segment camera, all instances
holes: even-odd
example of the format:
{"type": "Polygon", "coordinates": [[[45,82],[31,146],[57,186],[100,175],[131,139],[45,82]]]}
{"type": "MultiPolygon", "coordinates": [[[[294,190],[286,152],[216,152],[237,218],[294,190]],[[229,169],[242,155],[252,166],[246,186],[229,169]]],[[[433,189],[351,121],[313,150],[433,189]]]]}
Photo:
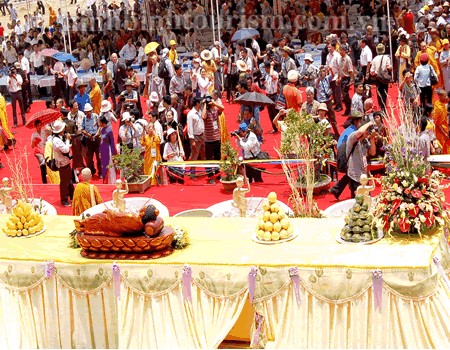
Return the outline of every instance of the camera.
{"type": "Polygon", "coordinates": [[[236,130],[232,132],[229,134],[233,137],[234,137],[238,136],[239,132],[239,130],[236,130]]]}
{"type": "Polygon", "coordinates": [[[212,98],[211,96],[208,96],[204,97],[204,102],[207,106],[208,105],[212,102],[212,98]]]}

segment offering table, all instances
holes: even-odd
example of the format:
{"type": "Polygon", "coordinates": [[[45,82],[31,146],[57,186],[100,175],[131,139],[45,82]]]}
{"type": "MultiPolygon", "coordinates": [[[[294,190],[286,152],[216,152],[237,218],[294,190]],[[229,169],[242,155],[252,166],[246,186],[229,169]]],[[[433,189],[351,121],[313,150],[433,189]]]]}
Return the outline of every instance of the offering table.
{"type": "MultiPolygon", "coordinates": [[[[336,242],[336,237],[343,225],[342,218],[320,219],[291,219],[299,236],[290,242],[276,245],[263,245],[250,240],[257,225],[256,218],[165,218],[166,225],[181,226],[189,231],[191,245],[162,259],[139,261],[88,260],[81,257],[78,249],[68,248],[70,231],[74,229],[73,216],[48,216],[44,219],[48,231],[33,238],[12,238],[0,235],[0,347],[7,348],[215,348],[225,339],[243,311],[250,294],[256,321],[248,337],[255,345],[278,348],[395,348],[399,347],[428,348],[450,348],[450,290],[439,270],[448,270],[450,258],[445,233],[441,230],[433,235],[400,240],[387,238],[373,245],[344,245],[336,242]],[[120,278],[113,278],[113,262],[120,271],[120,278]],[[375,288],[374,280],[381,278],[381,288],[375,288]],[[249,291],[249,280],[254,283],[249,291]]],[[[6,221],[6,215],[0,215],[0,224],[6,221]]]]}

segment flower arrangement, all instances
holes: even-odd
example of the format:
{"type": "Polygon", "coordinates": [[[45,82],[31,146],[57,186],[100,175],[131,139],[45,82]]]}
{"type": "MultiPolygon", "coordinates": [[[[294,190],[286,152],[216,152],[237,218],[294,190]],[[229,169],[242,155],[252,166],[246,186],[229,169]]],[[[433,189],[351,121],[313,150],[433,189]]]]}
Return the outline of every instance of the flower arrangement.
{"type": "Polygon", "coordinates": [[[172,247],[179,250],[186,248],[190,243],[190,239],[189,234],[187,230],[181,227],[177,226],[172,226],[175,232],[174,235],[172,243],[172,247]]]}
{"type": "Polygon", "coordinates": [[[414,123],[406,114],[398,118],[386,116],[385,120],[388,131],[390,144],[385,147],[384,163],[386,167],[386,176],[381,177],[382,190],[377,202],[374,212],[377,228],[382,229],[385,233],[400,232],[406,234],[421,234],[434,228],[445,224],[447,213],[443,206],[445,199],[441,182],[444,176],[437,171],[431,172],[430,164],[424,157],[422,152],[424,145],[414,123]]]}
{"type": "Polygon", "coordinates": [[[403,233],[422,233],[437,226],[442,226],[447,216],[446,212],[443,208],[443,203],[445,199],[442,189],[440,185],[443,176],[440,172],[435,171],[425,177],[418,177],[414,174],[408,171],[395,171],[382,178],[382,189],[375,212],[375,216],[381,221],[382,227],[385,232],[390,233],[398,228],[403,233]]]}

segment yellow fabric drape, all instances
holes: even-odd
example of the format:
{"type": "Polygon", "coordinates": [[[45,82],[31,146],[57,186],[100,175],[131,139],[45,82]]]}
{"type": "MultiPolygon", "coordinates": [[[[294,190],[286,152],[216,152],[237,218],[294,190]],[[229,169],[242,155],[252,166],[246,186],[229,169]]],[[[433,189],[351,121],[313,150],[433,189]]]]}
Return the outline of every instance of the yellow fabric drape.
{"type": "Polygon", "coordinates": [[[81,293],[74,290],[57,277],[47,279],[43,278],[30,288],[19,290],[0,288],[0,300],[5,307],[0,308],[0,345],[1,349],[38,348],[117,348],[118,343],[117,332],[116,302],[112,288],[111,283],[107,283],[101,288],[90,293],[81,293]]]}
{"type": "Polygon", "coordinates": [[[260,344],[262,347],[267,340],[266,348],[319,348],[323,349],[344,348],[450,348],[450,327],[448,321],[450,317],[450,300],[441,281],[441,288],[428,298],[420,299],[406,299],[393,292],[385,284],[383,288],[381,309],[375,309],[372,288],[368,286],[363,292],[347,301],[334,303],[307,291],[302,284],[300,288],[301,300],[301,305],[297,305],[293,284],[289,284],[273,297],[257,303],[257,309],[265,318],[260,344]]]}
{"type": "Polygon", "coordinates": [[[121,288],[124,293],[120,307],[119,314],[120,325],[119,348],[217,348],[229,332],[240,314],[249,293],[245,290],[235,295],[225,298],[216,296],[204,291],[193,282],[192,287],[192,303],[183,301],[181,281],[166,293],[161,293],[151,296],[140,293],[130,288],[121,288]]]}

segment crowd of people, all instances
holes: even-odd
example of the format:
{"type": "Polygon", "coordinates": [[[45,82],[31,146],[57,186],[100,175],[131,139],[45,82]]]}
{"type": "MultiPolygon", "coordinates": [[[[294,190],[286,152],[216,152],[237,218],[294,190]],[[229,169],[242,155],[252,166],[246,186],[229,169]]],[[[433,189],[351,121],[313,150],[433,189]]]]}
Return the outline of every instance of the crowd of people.
{"type": "MultiPolygon", "coordinates": [[[[349,29],[348,4],[333,0],[282,2],[243,0],[233,2],[224,0],[218,1],[219,15],[226,20],[216,41],[208,44],[202,41],[202,30],[195,27],[199,15],[210,21],[208,2],[199,0],[166,2],[162,1],[108,3],[104,0],[85,8],[77,7],[75,16],[62,10],[44,6],[38,0],[35,14],[25,15],[22,23],[12,3],[9,8],[8,34],[0,23],[0,37],[3,41],[0,53],[0,73],[7,76],[6,91],[12,102],[14,128],[18,127],[17,108],[18,103],[23,125],[33,100],[30,75],[53,75],[56,79],[47,106],[61,111],[61,118],[51,126],[36,124],[31,144],[41,169],[43,182],[60,183],[62,204],[69,206],[77,176],[85,167],[108,183],[115,183],[113,156],[125,148],[140,149],[145,162],[143,172],[150,175],[155,161],[178,162],[186,160],[221,160],[221,144],[230,139],[222,102],[233,103],[237,96],[250,92],[263,93],[277,103],[266,108],[272,130],[264,132],[261,121],[265,116],[262,106],[240,106],[237,132],[231,134],[244,159],[257,159],[265,138],[280,131],[283,117],[289,109],[310,114],[328,122],[327,126],[336,139],[335,154],[341,144],[345,143],[351,169],[331,191],[338,198],[347,182],[353,190],[359,181],[358,174],[366,172],[366,156],[382,156],[382,113],[396,105],[412,111],[420,129],[422,117],[426,117],[430,145],[428,153],[446,152],[449,147],[448,111],[450,14],[448,1],[428,0],[416,14],[410,10],[415,1],[391,1],[392,29],[390,34],[383,19],[387,12],[387,1],[357,1],[361,14],[376,18],[359,33],[349,29]],[[78,63],[70,60],[57,64],[55,60],[42,54],[44,49],[63,51],[69,44],[78,63]],[[249,21],[256,18],[258,33],[243,40],[232,40],[234,34],[249,21]],[[303,48],[306,43],[322,44],[321,65],[316,64],[310,52],[303,48]],[[95,77],[86,82],[78,75],[79,62],[86,63],[83,68],[101,74],[100,85],[95,77]],[[398,86],[400,103],[387,101],[394,83],[398,86]],[[348,118],[341,136],[337,119],[340,115],[348,118]],[[46,161],[53,154],[56,161],[56,172],[47,166],[46,161]],[[139,71],[146,71],[144,82],[139,79],[139,71]],[[114,123],[120,123],[118,134],[114,132],[114,123]],[[158,26],[152,25],[155,15],[159,18],[158,26]],[[185,70],[187,57],[191,62],[185,70]],[[366,147],[361,141],[367,137],[366,147]]],[[[3,149],[13,146],[14,141],[0,95],[0,115],[3,149]]],[[[189,171],[173,166],[169,170],[170,182],[183,182],[183,175],[189,171]]],[[[261,172],[247,166],[247,176],[250,181],[262,181],[261,172]]],[[[38,96],[46,92],[39,87],[38,96]]],[[[214,181],[213,170],[208,179],[214,181]]]]}

